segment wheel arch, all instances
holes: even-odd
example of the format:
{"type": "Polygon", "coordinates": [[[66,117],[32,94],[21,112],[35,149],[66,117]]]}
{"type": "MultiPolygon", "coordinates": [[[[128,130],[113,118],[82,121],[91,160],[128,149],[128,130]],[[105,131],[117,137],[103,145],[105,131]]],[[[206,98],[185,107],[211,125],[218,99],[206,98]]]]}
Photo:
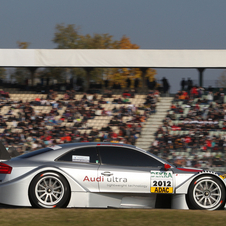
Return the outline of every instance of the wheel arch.
{"type": "Polygon", "coordinates": [[[196,180],[200,178],[200,177],[211,176],[221,181],[225,189],[226,189],[226,185],[225,182],[217,173],[213,172],[207,172],[205,171],[201,172],[195,175],[194,179],[193,177],[189,185],[188,190],[194,180],[196,180]]]}
{"type": "MultiPolygon", "coordinates": [[[[53,171],[53,172],[61,174],[68,182],[70,186],[71,190],[71,192],[87,192],[87,189],[80,184],[77,180],[68,173],[64,171],[64,169],[54,166],[44,165],[33,169],[33,170],[27,173],[27,176],[29,176],[29,180],[32,181],[35,176],[43,172],[48,171],[53,171]]],[[[30,185],[30,182],[29,183],[30,185]]]]}
{"type": "MultiPolygon", "coordinates": [[[[193,209],[193,207],[188,197],[189,189],[190,191],[191,187],[193,184],[194,183],[201,178],[210,177],[214,178],[221,181],[222,185],[223,185],[223,189],[226,190],[226,185],[224,181],[217,173],[213,172],[208,172],[202,171],[204,172],[201,172],[195,175],[195,177],[191,180],[187,190],[187,194],[185,195],[187,206],[188,204],[189,209],[193,209]]],[[[226,195],[225,198],[223,202],[225,203],[226,199],[226,195]]]]}
{"type": "Polygon", "coordinates": [[[67,207],[71,199],[71,186],[68,180],[61,172],[52,170],[43,169],[43,171],[37,173],[30,182],[28,189],[28,194],[29,200],[32,206],[32,200],[30,196],[31,192],[30,191],[32,183],[38,176],[41,177],[45,175],[43,174],[48,174],[53,173],[51,174],[59,175],[64,178],[67,183],[69,191],[67,192],[69,192],[69,196],[67,201],[63,207],[67,207]]]}
{"type": "Polygon", "coordinates": [[[222,182],[226,190],[226,180],[222,180],[224,179],[220,177],[217,173],[210,171],[202,171],[200,172],[199,172],[193,175],[185,181],[177,186],[175,189],[175,194],[187,194],[188,192],[188,190],[193,180],[194,180],[200,177],[201,176],[213,176],[218,179],[222,182]]]}

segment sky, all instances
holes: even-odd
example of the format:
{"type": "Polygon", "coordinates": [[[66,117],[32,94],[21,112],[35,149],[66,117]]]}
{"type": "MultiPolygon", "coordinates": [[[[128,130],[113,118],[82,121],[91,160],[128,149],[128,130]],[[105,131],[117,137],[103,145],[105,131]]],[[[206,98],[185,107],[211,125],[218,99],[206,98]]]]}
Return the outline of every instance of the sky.
{"type": "MultiPolygon", "coordinates": [[[[80,27],[81,34],[92,34],[96,33],[101,34],[107,33],[113,36],[114,40],[118,40],[124,35],[128,36],[132,43],[139,45],[141,49],[226,49],[226,31],[225,27],[226,17],[226,0],[220,0],[138,0],[44,0],[0,0],[0,48],[18,48],[17,41],[26,42],[30,43],[29,49],[52,49],[57,47],[52,41],[54,34],[56,24],[74,24],[80,27]]],[[[179,88],[179,84],[182,77],[198,80],[198,71],[195,69],[157,69],[157,79],[164,77],[168,79],[171,86],[171,91],[174,92],[179,88]]],[[[207,69],[204,73],[204,77],[206,84],[211,84],[223,73],[224,69],[207,69]]]]}

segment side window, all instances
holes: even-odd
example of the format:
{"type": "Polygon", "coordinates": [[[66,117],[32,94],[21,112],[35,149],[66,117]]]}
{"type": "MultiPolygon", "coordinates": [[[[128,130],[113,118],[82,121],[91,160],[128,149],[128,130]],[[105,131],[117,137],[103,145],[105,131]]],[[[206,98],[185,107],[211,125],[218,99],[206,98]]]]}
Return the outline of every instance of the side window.
{"type": "Polygon", "coordinates": [[[162,167],[164,164],[155,159],[150,156],[146,155],[147,154],[132,149],[117,147],[99,147],[99,150],[102,164],[116,165],[121,166],[132,166],[137,167],[135,166],[144,167],[162,167]]]}
{"type": "Polygon", "coordinates": [[[96,147],[91,147],[87,148],[81,148],[72,150],[68,152],[59,158],[57,161],[77,162],[84,163],[99,163],[99,159],[97,154],[96,147]]]}

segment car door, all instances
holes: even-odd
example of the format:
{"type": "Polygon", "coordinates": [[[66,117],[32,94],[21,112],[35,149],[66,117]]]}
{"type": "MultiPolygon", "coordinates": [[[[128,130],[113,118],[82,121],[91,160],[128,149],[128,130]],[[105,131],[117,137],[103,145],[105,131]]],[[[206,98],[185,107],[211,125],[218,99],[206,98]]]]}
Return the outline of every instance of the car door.
{"type": "Polygon", "coordinates": [[[62,169],[66,172],[72,177],[73,177],[76,182],[86,190],[88,191],[95,192],[99,192],[99,188],[97,171],[99,167],[99,158],[97,154],[97,150],[96,147],[88,146],[90,147],[77,148],[69,151],[58,159],[57,161],[62,163],[61,169],[62,169]]]}
{"type": "Polygon", "coordinates": [[[161,170],[164,166],[164,164],[148,155],[144,153],[137,150],[125,147],[115,146],[116,147],[108,146],[99,146],[98,148],[101,164],[98,170],[98,176],[100,179],[99,184],[99,188],[100,192],[114,192],[137,193],[151,193],[151,172],[157,172],[161,170]]]}

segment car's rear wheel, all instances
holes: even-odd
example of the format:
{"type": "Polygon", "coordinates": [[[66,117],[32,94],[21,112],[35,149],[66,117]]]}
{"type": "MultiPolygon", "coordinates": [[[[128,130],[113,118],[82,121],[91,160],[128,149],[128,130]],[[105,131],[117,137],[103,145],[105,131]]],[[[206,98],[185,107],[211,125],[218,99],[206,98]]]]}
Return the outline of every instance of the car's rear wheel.
{"type": "Polygon", "coordinates": [[[224,207],[225,203],[225,189],[223,183],[217,178],[213,176],[202,176],[192,181],[192,182],[189,188],[188,195],[188,199],[190,208],[195,209],[199,209],[214,210],[221,209],[224,207]]]}
{"type": "Polygon", "coordinates": [[[33,207],[40,208],[52,208],[59,207],[57,208],[66,207],[69,201],[70,196],[70,192],[69,185],[65,178],[61,175],[57,173],[53,172],[45,172],[37,175],[32,181],[30,185],[29,191],[29,195],[30,201],[33,207]]]}

